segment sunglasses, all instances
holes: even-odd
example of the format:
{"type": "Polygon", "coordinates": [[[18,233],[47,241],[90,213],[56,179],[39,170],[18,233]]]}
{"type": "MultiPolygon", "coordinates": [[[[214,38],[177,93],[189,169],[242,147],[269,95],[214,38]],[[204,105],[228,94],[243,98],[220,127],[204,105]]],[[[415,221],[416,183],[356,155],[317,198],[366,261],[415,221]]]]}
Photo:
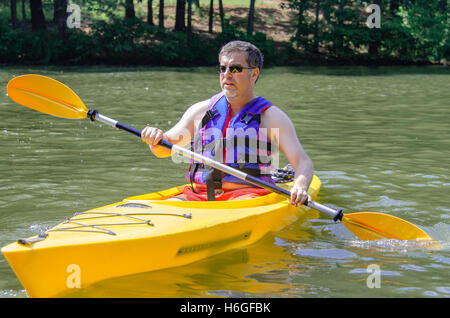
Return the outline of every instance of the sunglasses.
{"type": "Polygon", "coordinates": [[[226,66],[222,65],[218,65],[217,68],[217,69],[219,73],[225,73],[227,69],[228,68],[231,74],[232,73],[240,73],[244,70],[242,69],[254,69],[257,67],[246,67],[239,65],[232,65],[228,67],[226,66]]]}

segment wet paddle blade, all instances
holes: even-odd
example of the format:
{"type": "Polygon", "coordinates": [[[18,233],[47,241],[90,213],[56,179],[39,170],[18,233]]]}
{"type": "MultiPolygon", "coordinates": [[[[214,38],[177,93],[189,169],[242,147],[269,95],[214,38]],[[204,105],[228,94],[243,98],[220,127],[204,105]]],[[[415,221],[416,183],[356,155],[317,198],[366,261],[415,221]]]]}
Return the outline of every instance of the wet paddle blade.
{"type": "Polygon", "coordinates": [[[391,239],[404,240],[413,240],[426,241],[433,240],[425,232],[416,226],[400,218],[391,215],[375,212],[359,212],[357,213],[345,214],[342,220],[343,225],[353,233],[354,235],[363,240],[391,239]]]}
{"type": "Polygon", "coordinates": [[[73,119],[82,119],[87,117],[88,110],[78,96],[68,87],[58,81],[45,76],[30,74],[16,77],[10,81],[7,86],[7,93],[10,98],[17,103],[32,109],[48,114],[59,117],[73,119]]]}

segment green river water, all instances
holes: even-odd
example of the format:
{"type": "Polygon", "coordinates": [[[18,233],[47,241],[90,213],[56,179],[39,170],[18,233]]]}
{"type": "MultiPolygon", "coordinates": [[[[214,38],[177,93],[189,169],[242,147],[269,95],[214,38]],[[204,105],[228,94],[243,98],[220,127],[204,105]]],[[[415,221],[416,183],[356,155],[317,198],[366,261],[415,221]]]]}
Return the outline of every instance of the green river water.
{"type": "MultiPolygon", "coordinates": [[[[69,293],[67,297],[450,297],[450,250],[449,245],[450,211],[450,70],[440,68],[338,68],[265,68],[255,91],[284,110],[292,119],[304,148],[312,159],[322,185],[319,201],[346,212],[377,211],[394,215],[418,225],[439,243],[439,248],[417,243],[389,240],[359,241],[341,224],[336,224],[326,216],[307,220],[300,219],[279,232],[269,235],[250,247],[226,253],[182,267],[109,280],[69,293]],[[368,267],[380,269],[379,285],[372,288],[368,267]]],[[[186,164],[175,164],[169,159],[156,159],[138,138],[97,122],[61,119],[30,110],[12,102],[6,95],[6,83],[15,76],[28,73],[47,75],[65,83],[77,93],[89,109],[97,108],[102,114],[138,128],[148,124],[167,129],[176,123],[188,105],[210,97],[219,90],[218,77],[213,68],[174,69],[166,68],[33,68],[3,67],[0,71],[0,246],[33,235],[60,222],[74,213],[119,201],[124,197],[156,191],[184,183],[186,164]]],[[[2,255],[0,259],[0,297],[28,297],[2,255]]]]}

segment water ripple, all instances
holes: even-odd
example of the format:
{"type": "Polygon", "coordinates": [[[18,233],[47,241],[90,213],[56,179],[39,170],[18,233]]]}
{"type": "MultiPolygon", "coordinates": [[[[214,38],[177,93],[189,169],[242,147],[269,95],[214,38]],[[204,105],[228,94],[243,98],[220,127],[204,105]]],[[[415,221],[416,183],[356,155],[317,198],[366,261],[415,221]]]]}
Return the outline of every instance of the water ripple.
{"type": "Polygon", "coordinates": [[[296,254],[300,256],[309,257],[326,258],[343,260],[344,259],[348,259],[352,258],[357,257],[357,254],[341,249],[335,248],[331,248],[329,249],[300,249],[296,251],[296,254]]]}

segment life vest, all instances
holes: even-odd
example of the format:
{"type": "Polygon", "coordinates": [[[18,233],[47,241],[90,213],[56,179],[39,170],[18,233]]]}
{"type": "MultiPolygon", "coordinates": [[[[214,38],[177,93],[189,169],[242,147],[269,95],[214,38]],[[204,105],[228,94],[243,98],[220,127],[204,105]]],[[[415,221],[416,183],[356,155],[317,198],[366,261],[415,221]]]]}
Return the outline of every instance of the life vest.
{"type": "MultiPolygon", "coordinates": [[[[198,128],[191,143],[192,151],[225,164],[270,183],[274,184],[270,174],[272,169],[271,160],[271,144],[267,136],[267,131],[260,130],[261,114],[273,104],[261,97],[257,97],[248,104],[234,117],[230,118],[230,108],[227,100],[222,92],[211,97],[209,107],[198,128]]],[[[186,178],[191,184],[194,190],[193,183],[207,185],[208,200],[214,200],[214,189],[222,189],[222,182],[227,182],[243,184],[250,184],[245,181],[198,162],[192,160],[186,178]]]]}

